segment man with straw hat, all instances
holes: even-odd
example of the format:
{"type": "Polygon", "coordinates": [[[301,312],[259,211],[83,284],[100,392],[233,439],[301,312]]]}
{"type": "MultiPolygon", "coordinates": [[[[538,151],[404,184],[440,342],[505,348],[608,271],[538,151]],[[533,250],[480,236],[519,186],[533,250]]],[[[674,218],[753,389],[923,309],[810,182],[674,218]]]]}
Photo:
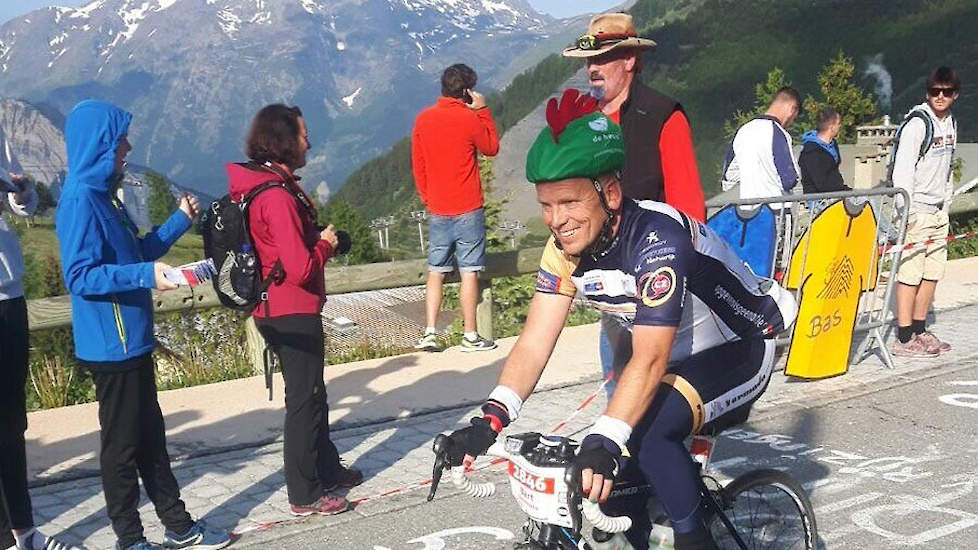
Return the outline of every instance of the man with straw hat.
{"type": "Polygon", "coordinates": [[[622,12],[596,15],[591,21],[586,34],[580,37],[574,46],[563,50],[564,57],[577,57],[585,60],[591,86],[591,94],[598,100],[601,111],[623,129],[626,151],[626,159],[622,174],[625,195],[636,200],[653,200],[666,203],[703,222],[705,215],[704,202],[692,140],[690,127],[682,106],[676,101],[643,84],[639,76],[643,67],[641,52],[656,48],[656,42],[638,36],[631,16],[622,12]]]}
{"type": "MultiPolygon", "coordinates": [[[[564,56],[584,58],[593,95],[597,99],[602,112],[622,127],[626,156],[621,176],[624,195],[632,199],[664,202],[700,221],[705,221],[705,209],[689,122],[680,103],[643,84],[639,76],[643,67],[642,52],[656,48],[656,43],[649,39],[638,37],[631,15],[623,13],[606,13],[592,17],[587,31],[574,45],[562,51],[564,56]]],[[[607,334],[610,318],[603,315],[599,349],[604,377],[610,373],[613,353],[607,334]]],[[[609,383],[607,389],[609,397],[614,388],[614,383],[609,383]]]]}

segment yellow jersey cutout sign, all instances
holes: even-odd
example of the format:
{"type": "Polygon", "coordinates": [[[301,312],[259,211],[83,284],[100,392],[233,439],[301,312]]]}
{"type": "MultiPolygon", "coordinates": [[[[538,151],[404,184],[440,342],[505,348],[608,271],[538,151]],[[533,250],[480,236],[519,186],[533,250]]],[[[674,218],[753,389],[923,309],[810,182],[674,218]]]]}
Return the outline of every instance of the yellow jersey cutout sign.
{"type": "Polygon", "coordinates": [[[823,210],[813,221],[794,249],[789,268],[786,287],[790,289],[801,289],[799,313],[792,334],[785,374],[810,379],[836,376],[847,372],[853,333],[861,292],[875,289],[879,266],[876,240],[877,222],[874,211],[868,202],[856,207],[841,199],[823,210]]]}

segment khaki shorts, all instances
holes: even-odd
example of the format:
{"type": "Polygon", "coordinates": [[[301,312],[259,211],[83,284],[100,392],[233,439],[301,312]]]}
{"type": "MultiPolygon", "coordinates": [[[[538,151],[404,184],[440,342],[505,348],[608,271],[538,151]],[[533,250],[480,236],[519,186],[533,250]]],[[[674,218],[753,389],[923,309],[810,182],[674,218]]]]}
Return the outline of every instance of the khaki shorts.
{"type": "Polygon", "coordinates": [[[937,241],[925,247],[915,248],[903,252],[897,278],[899,282],[907,285],[916,286],[920,284],[921,280],[938,281],[943,277],[947,260],[947,245],[946,238],[949,234],[949,218],[946,212],[940,211],[935,213],[918,213],[911,216],[912,221],[907,230],[906,237],[906,244],[920,243],[933,239],[937,241]]]}

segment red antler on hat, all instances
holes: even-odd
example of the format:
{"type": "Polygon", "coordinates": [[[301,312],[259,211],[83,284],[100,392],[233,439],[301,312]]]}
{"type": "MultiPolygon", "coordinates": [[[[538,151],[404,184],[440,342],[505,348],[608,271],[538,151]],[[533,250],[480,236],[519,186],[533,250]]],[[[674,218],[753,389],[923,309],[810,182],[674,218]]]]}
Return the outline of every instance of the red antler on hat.
{"type": "Polygon", "coordinates": [[[549,126],[555,143],[558,142],[558,137],[572,121],[585,115],[598,111],[598,101],[590,95],[581,95],[577,89],[569,88],[563,93],[559,103],[554,97],[549,100],[546,111],[546,119],[549,126]]]}

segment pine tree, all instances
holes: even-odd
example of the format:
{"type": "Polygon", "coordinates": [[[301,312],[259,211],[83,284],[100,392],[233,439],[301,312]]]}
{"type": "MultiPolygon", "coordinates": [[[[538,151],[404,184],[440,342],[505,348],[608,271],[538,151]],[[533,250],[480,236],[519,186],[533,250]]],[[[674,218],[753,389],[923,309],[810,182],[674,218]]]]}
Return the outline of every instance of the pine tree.
{"type": "Polygon", "coordinates": [[[150,222],[154,226],[162,225],[177,208],[177,203],[176,199],[171,192],[169,185],[164,177],[160,174],[151,170],[146,172],[146,179],[150,188],[150,193],[148,201],[148,206],[150,222]]]}
{"type": "Polygon", "coordinates": [[[791,85],[782,69],[775,66],[767,75],[764,81],[755,84],[755,101],[753,107],[746,111],[738,109],[731,118],[724,123],[724,132],[727,142],[731,141],[739,128],[744,124],[764,113],[770,105],[777,91],[781,88],[791,85]]]}
{"type": "Polygon", "coordinates": [[[852,82],[855,68],[852,58],[847,57],[841,49],[837,55],[824,66],[818,76],[821,94],[821,98],[817,99],[810,95],[805,98],[804,108],[813,127],[818,111],[826,106],[832,106],[841,114],[841,131],[837,138],[838,143],[855,143],[856,126],[871,123],[877,116],[877,105],[873,95],[852,82]]]}

